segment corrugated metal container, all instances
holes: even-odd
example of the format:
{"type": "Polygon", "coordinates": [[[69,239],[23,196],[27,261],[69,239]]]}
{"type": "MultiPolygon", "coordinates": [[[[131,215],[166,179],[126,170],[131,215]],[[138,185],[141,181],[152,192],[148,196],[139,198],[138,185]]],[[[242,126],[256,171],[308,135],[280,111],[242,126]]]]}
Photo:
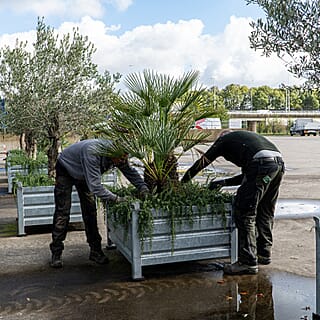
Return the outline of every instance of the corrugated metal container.
{"type": "MultiPolygon", "coordinates": [[[[52,224],[55,207],[54,196],[54,186],[25,187],[24,188],[19,181],[17,191],[17,198],[18,220],[18,235],[26,235],[25,227],[39,225],[52,224]]],[[[79,198],[76,190],[74,188],[72,195],[72,202],[70,218],[70,222],[82,222],[82,217],[79,198]]]]}
{"type": "MultiPolygon", "coordinates": [[[[21,182],[18,182],[17,195],[18,226],[18,235],[26,235],[25,227],[39,225],[52,224],[55,207],[54,194],[54,186],[24,187],[22,186],[21,182]]],[[[75,188],[73,188],[72,197],[72,204],[70,214],[70,223],[82,222],[82,216],[79,197],[75,188]]],[[[113,170],[103,175],[102,180],[102,184],[111,186],[115,186],[117,183],[117,170],[113,170]]]]}
{"type": "Polygon", "coordinates": [[[132,279],[142,279],[142,266],[186,261],[199,260],[218,258],[231,258],[231,262],[237,261],[237,230],[234,225],[232,217],[232,208],[231,204],[225,204],[226,215],[224,219],[224,214],[210,214],[210,212],[199,217],[195,215],[192,223],[186,220],[181,223],[176,222],[175,231],[175,238],[172,240],[171,229],[165,216],[154,216],[154,227],[152,239],[147,239],[142,243],[139,237],[138,227],[139,203],[135,203],[130,224],[128,230],[125,230],[123,226],[114,223],[111,217],[108,217],[107,225],[109,229],[108,236],[118,249],[132,265],[132,279]]]}
{"type": "MultiPolygon", "coordinates": [[[[12,193],[13,191],[13,186],[14,180],[17,174],[24,175],[28,175],[28,169],[20,165],[15,165],[11,166],[8,162],[7,164],[7,168],[8,186],[8,193],[12,193]]],[[[39,173],[44,174],[46,174],[48,171],[46,166],[43,166],[39,168],[39,173]]]]}

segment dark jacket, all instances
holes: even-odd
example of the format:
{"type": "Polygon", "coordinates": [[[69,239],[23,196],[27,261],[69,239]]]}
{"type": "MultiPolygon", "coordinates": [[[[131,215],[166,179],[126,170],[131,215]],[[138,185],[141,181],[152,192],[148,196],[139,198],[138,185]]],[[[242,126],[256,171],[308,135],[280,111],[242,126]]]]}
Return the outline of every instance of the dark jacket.
{"type": "MultiPolygon", "coordinates": [[[[266,150],[278,153],[280,154],[280,152],[274,144],[264,137],[253,132],[247,131],[233,131],[221,136],[215,142],[206,152],[203,156],[194,163],[192,167],[190,167],[182,178],[182,182],[186,182],[193,178],[197,173],[206,167],[216,159],[221,156],[239,167],[244,168],[252,161],[254,157],[259,151],[266,150]]],[[[235,181],[229,181],[231,186],[233,182],[240,182],[242,178],[242,174],[233,178],[235,181]]]]}
{"type": "MultiPolygon", "coordinates": [[[[85,180],[90,191],[96,196],[105,201],[109,200],[114,201],[117,196],[101,184],[101,175],[114,167],[114,165],[111,158],[104,156],[98,155],[95,147],[102,142],[102,140],[94,139],[89,139],[78,142],[64,149],[58,158],[59,163],[63,166],[71,177],[78,180],[85,180]]],[[[127,179],[140,191],[148,189],[142,178],[135,168],[131,167],[127,161],[119,166],[117,166],[127,179]]],[[[111,145],[111,141],[104,140],[103,141],[107,146],[111,145]]]]}

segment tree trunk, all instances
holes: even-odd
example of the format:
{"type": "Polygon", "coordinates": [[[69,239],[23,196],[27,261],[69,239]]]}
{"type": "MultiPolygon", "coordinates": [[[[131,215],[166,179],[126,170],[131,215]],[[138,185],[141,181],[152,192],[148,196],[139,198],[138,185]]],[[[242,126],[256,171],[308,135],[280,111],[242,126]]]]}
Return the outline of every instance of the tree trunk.
{"type": "Polygon", "coordinates": [[[32,133],[33,132],[27,131],[24,134],[24,138],[25,148],[24,148],[27,154],[27,156],[33,159],[37,158],[36,157],[36,142],[32,133]]]}
{"type": "Polygon", "coordinates": [[[20,134],[19,137],[19,145],[21,150],[24,149],[23,146],[23,139],[24,135],[22,134],[20,134]]]}
{"type": "Polygon", "coordinates": [[[156,166],[153,162],[149,166],[149,168],[145,168],[144,175],[144,180],[150,190],[154,190],[159,193],[169,186],[173,186],[177,184],[179,180],[178,170],[178,162],[176,157],[172,153],[166,159],[162,168],[161,172],[157,172],[156,166]]]}
{"type": "Polygon", "coordinates": [[[47,154],[48,160],[48,176],[54,178],[55,176],[55,167],[59,152],[60,145],[60,141],[59,124],[58,115],[54,114],[53,117],[51,121],[51,125],[48,129],[48,140],[49,142],[47,154]]]}
{"type": "Polygon", "coordinates": [[[49,147],[47,152],[48,162],[48,176],[51,177],[55,177],[55,167],[58,156],[59,150],[60,141],[59,138],[55,137],[50,137],[49,142],[49,147]]]}

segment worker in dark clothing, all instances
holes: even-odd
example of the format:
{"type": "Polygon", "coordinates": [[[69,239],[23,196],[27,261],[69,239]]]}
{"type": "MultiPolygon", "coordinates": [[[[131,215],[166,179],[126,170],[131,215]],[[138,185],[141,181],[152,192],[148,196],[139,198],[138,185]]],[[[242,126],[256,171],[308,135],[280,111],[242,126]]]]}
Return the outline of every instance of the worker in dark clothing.
{"type": "Polygon", "coordinates": [[[271,260],[272,234],[273,223],[275,207],[280,185],[284,172],[284,163],[280,152],[274,144],[264,137],[258,134],[247,131],[233,131],[230,130],[222,132],[213,145],[187,171],[183,177],[181,182],[187,182],[191,179],[199,172],[220,156],[240,167],[241,167],[241,174],[233,177],[216,181],[214,180],[209,183],[209,188],[213,190],[225,186],[231,186],[240,185],[237,191],[234,201],[234,212],[235,222],[238,229],[238,262],[231,264],[226,264],[223,271],[227,274],[254,274],[258,272],[258,264],[269,264],[271,260]]]}
{"type": "Polygon", "coordinates": [[[112,142],[95,139],[91,139],[78,142],[66,148],[59,156],[56,165],[56,181],[54,193],[55,201],[55,211],[53,221],[52,240],[50,247],[52,254],[51,266],[55,268],[61,268],[62,264],[61,255],[64,248],[63,242],[66,237],[70,214],[72,187],[75,186],[79,195],[86,236],[90,249],[89,259],[99,264],[104,264],[108,263],[108,259],[103,252],[101,246],[101,237],[98,230],[97,219],[96,197],[99,197],[103,203],[112,202],[122,202],[127,200],[118,196],[107,189],[101,184],[101,175],[116,166],[124,175],[138,190],[143,195],[149,192],[148,188],[139,174],[133,167],[129,166],[128,159],[128,155],[124,153],[118,157],[110,157],[99,155],[97,151],[102,142],[107,148],[112,146],[112,142]]]}

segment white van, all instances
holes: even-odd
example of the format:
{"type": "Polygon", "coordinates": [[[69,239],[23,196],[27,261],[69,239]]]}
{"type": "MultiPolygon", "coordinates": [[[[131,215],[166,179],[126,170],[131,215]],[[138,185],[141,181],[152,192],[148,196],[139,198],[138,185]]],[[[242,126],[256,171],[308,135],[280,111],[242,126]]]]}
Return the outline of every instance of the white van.
{"type": "Polygon", "coordinates": [[[198,129],[221,129],[221,122],[220,118],[202,118],[204,119],[197,120],[195,123],[195,128],[198,129]]]}

